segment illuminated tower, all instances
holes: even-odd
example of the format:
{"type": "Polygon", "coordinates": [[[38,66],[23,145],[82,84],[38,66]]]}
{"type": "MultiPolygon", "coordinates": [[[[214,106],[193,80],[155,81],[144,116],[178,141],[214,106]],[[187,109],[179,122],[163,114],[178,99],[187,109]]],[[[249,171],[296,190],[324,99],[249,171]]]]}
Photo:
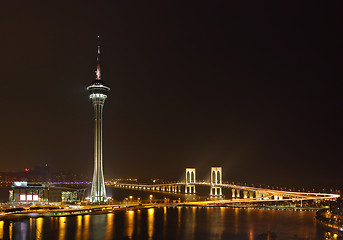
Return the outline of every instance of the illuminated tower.
{"type": "Polygon", "coordinates": [[[88,86],[87,89],[89,93],[89,97],[93,103],[95,116],[95,125],[94,148],[94,170],[92,186],[91,191],[90,201],[93,203],[101,203],[107,201],[105,185],[103,173],[103,164],[102,141],[102,116],[103,108],[107,94],[110,89],[109,87],[105,85],[101,79],[100,60],[100,47],[98,44],[97,51],[97,61],[96,78],[92,85],[88,86]]]}

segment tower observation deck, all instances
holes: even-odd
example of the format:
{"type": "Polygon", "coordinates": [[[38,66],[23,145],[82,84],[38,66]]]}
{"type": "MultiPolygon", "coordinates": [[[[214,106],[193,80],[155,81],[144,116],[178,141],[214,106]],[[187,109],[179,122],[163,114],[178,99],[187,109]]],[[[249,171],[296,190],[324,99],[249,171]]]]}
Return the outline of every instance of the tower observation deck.
{"type": "Polygon", "coordinates": [[[89,97],[93,104],[95,116],[95,123],[94,146],[94,168],[93,179],[90,198],[90,202],[95,203],[99,203],[106,202],[107,200],[104,178],[103,171],[103,164],[102,141],[102,118],[103,108],[108,92],[110,88],[104,84],[105,83],[101,80],[100,59],[100,45],[98,45],[97,52],[97,60],[96,79],[91,85],[87,87],[89,93],[89,97]]]}

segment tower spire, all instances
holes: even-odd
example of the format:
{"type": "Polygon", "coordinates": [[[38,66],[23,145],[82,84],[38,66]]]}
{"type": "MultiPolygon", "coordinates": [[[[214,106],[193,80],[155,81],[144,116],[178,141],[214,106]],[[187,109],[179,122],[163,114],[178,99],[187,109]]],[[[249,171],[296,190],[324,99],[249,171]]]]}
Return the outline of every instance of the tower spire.
{"type": "Polygon", "coordinates": [[[97,63],[96,76],[96,80],[100,81],[101,80],[101,76],[100,61],[100,37],[98,34],[97,39],[98,43],[97,50],[97,63]]]}

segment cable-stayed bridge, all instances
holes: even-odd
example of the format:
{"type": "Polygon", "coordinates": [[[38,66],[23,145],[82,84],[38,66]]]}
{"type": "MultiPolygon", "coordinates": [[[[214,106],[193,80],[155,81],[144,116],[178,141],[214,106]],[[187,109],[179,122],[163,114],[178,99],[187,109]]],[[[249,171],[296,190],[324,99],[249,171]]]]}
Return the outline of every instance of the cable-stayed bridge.
{"type": "MultiPolygon", "coordinates": [[[[217,203],[233,203],[256,202],[285,201],[304,201],[313,200],[317,201],[324,200],[335,200],[341,196],[338,194],[321,193],[311,192],[301,192],[263,188],[254,187],[225,183],[222,180],[222,167],[211,167],[211,177],[210,181],[196,181],[196,168],[186,168],[186,172],[185,181],[182,181],[171,183],[141,184],[135,183],[123,183],[117,182],[109,183],[109,185],[120,188],[124,188],[136,190],[165,192],[181,194],[196,194],[196,188],[199,186],[209,186],[209,192],[210,200],[204,202],[216,204],[217,203]],[[223,199],[222,189],[224,188],[228,189],[231,194],[231,199],[223,199]]],[[[196,201],[192,204],[203,204],[203,201],[196,201]]]]}

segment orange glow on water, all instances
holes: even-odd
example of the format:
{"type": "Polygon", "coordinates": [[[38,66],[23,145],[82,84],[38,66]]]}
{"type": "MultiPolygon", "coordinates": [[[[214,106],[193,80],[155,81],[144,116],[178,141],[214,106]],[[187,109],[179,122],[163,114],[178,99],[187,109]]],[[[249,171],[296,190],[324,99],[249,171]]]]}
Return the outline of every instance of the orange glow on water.
{"type": "Polygon", "coordinates": [[[36,239],[42,239],[43,235],[43,223],[44,219],[40,217],[41,218],[37,218],[36,221],[36,239]]]}
{"type": "Polygon", "coordinates": [[[9,226],[9,236],[10,240],[12,240],[13,228],[13,223],[11,222],[9,226]]]}
{"type": "Polygon", "coordinates": [[[4,221],[0,221],[0,239],[3,239],[3,229],[4,221]]]}
{"type": "Polygon", "coordinates": [[[154,208],[150,208],[148,211],[148,233],[149,239],[153,239],[154,229],[154,213],[155,209],[154,208]]]}
{"type": "Polygon", "coordinates": [[[66,224],[67,218],[65,217],[60,217],[59,220],[59,235],[58,239],[61,240],[67,239],[66,238],[66,224]]]}
{"type": "Polygon", "coordinates": [[[89,225],[90,219],[90,215],[84,215],[84,223],[83,236],[84,234],[83,239],[88,239],[89,237],[89,231],[90,233],[89,225]]]}
{"type": "Polygon", "coordinates": [[[77,219],[76,234],[76,240],[81,240],[82,236],[82,217],[80,214],[78,217],[77,215],[77,219]]]}
{"type": "Polygon", "coordinates": [[[109,240],[113,238],[112,236],[114,235],[114,215],[113,213],[109,213],[108,215],[107,213],[107,226],[106,239],[109,240]]]}
{"type": "Polygon", "coordinates": [[[127,228],[127,236],[130,238],[128,239],[132,239],[132,237],[134,230],[134,218],[135,212],[131,210],[132,211],[128,211],[126,212],[127,228]]]}

